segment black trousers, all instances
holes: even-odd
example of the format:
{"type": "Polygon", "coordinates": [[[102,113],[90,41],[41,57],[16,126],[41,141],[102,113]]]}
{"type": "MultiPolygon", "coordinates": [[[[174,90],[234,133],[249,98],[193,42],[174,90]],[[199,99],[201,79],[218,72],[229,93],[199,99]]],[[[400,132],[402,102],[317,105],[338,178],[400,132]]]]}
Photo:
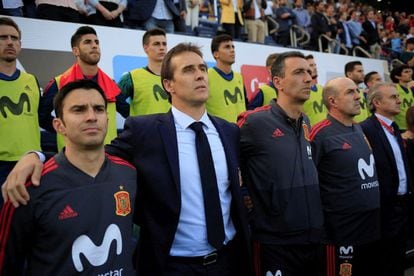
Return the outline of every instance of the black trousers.
{"type": "Polygon", "coordinates": [[[254,264],[256,276],[265,276],[269,275],[284,276],[317,276],[321,275],[321,265],[320,261],[321,249],[320,245],[316,244],[312,245],[272,245],[255,242],[253,246],[254,264]]]}
{"type": "Polygon", "coordinates": [[[231,242],[217,253],[217,257],[207,258],[205,263],[207,263],[211,260],[215,260],[213,263],[203,265],[201,258],[170,257],[168,258],[166,267],[163,274],[165,276],[241,276],[239,275],[247,276],[251,276],[250,271],[239,271],[241,266],[239,257],[239,246],[235,243],[231,242]]]}
{"type": "Polygon", "coordinates": [[[409,199],[408,196],[401,196],[393,205],[382,205],[381,221],[382,229],[382,237],[380,241],[380,246],[379,250],[380,254],[380,261],[379,263],[380,271],[379,275],[384,276],[404,276],[404,267],[406,244],[408,231],[407,227],[408,215],[408,203],[409,199]]]}

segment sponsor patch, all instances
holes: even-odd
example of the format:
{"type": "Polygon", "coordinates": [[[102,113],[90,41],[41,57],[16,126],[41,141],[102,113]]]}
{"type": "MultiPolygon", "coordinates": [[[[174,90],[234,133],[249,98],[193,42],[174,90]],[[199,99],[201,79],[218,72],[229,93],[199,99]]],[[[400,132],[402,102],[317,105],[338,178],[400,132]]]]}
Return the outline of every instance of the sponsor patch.
{"type": "Polygon", "coordinates": [[[342,263],[340,264],[340,268],[339,275],[342,276],[351,276],[352,274],[352,264],[348,263],[342,263]]]}

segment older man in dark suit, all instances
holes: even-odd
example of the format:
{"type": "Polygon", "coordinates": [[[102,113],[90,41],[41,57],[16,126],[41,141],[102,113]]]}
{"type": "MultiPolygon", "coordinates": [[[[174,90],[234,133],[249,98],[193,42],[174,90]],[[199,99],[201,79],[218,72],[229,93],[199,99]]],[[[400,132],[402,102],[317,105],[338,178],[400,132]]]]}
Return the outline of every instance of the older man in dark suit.
{"type": "MultiPolygon", "coordinates": [[[[229,276],[250,275],[250,254],[246,216],[240,189],[238,163],[239,128],[235,125],[206,113],[205,103],[209,97],[207,66],[198,47],[188,44],[179,44],[168,52],[164,59],[161,71],[162,82],[165,90],[169,93],[172,107],[169,113],[132,117],[127,118],[123,133],[107,148],[107,152],[125,158],[137,168],[138,181],[136,215],[141,229],[136,261],[137,271],[140,276],[166,275],[171,276],[192,275],[229,276]]],[[[26,179],[27,174],[15,171],[14,176],[18,175],[20,179],[26,179]]],[[[8,194],[12,200],[20,188],[8,194]]]]}
{"type": "Polygon", "coordinates": [[[369,108],[374,114],[362,123],[361,126],[372,148],[375,160],[377,171],[381,197],[381,238],[380,242],[381,248],[380,253],[382,258],[378,263],[381,267],[381,275],[398,276],[404,276],[404,262],[407,220],[408,196],[411,190],[411,184],[410,171],[408,168],[406,149],[402,140],[398,125],[394,122],[394,118],[400,111],[400,106],[401,102],[394,84],[380,83],[370,89],[369,94],[369,108]]]}

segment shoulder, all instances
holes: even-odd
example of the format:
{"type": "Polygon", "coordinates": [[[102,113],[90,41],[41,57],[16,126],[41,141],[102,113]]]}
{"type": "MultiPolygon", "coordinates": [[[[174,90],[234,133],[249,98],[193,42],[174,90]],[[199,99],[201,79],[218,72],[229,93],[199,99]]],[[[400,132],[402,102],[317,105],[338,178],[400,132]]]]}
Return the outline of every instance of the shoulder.
{"type": "Polygon", "coordinates": [[[133,116],[128,117],[125,122],[125,126],[132,126],[137,127],[150,126],[159,121],[162,120],[168,119],[171,115],[168,113],[158,113],[156,114],[133,116]]]}
{"type": "Polygon", "coordinates": [[[324,135],[326,131],[331,125],[333,123],[327,119],[325,119],[320,122],[316,124],[311,128],[310,139],[312,141],[317,137],[321,135],[324,135]]]}
{"type": "Polygon", "coordinates": [[[115,165],[118,165],[124,168],[129,169],[135,171],[136,169],[132,164],[125,160],[119,157],[106,153],[106,158],[107,156],[108,161],[115,165]]]}
{"type": "Polygon", "coordinates": [[[237,125],[240,127],[242,127],[249,122],[254,121],[255,121],[258,119],[268,115],[268,114],[271,109],[271,105],[266,105],[253,109],[255,110],[250,110],[242,113],[242,114],[239,115],[237,125]]]}

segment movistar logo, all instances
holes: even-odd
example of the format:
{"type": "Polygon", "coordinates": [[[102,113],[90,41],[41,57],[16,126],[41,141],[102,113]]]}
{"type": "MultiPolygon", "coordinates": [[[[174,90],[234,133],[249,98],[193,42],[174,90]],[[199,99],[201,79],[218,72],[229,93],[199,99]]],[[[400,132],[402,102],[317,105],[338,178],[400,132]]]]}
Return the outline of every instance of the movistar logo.
{"type": "Polygon", "coordinates": [[[88,260],[90,264],[96,267],[102,265],[107,261],[111,244],[114,240],[116,244],[116,254],[119,255],[122,253],[122,236],[119,228],[116,224],[112,224],[108,226],[105,232],[102,243],[100,246],[95,245],[91,239],[86,235],[82,235],[77,238],[74,242],[72,246],[72,259],[75,267],[78,272],[82,272],[84,269],[81,259],[81,254],[88,260]]]}
{"type": "Polygon", "coordinates": [[[345,247],[346,246],[341,246],[339,249],[340,255],[346,255],[353,254],[353,246],[349,246],[345,247]]]}
{"type": "Polygon", "coordinates": [[[266,276],[282,276],[282,272],[279,270],[277,270],[274,274],[270,271],[268,271],[266,272],[266,276]]]}
{"type": "Polygon", "coordinates": [[[409,99],[404,98],[406,99],[403,99],[402,104],[403,108],[406,108],[407,109],[413,105],[413,99],[407,100],[409,99]]]}
{"type": "Polygon", "coordinates": [[[368,165],[366,162],[363,158],[360,158],[358,161],[358,171],[362,180],[366,180],[366,176],[371,177],[375,176],[374,175],[374,158],[373,154],[370,154],[370,159],[368,165]]]}
{"type": "Polygon", "coordinates": [[[314,101],[313,103],[313,107],[314,113],[322,113],[324,108],[324,105],[322,99],[319,104],[318,101],[314,101]]]}
{"type": "Polygon", "coordinates": [[[153,86],[153,93],[156,100],[157,101],[163,100],[167,100],[168,98],[167,92],[165,92],[163,88],[156,84],[156,85],[153,86]]]}
{"type": "Polygon", "coordinates": [[[234,93],[235,94],[231,94],[227,89],[224,91],[224,97],[226,105],[229,105],[229,101],[234,104],[237,103],[238,100],[236,99],[239,97],[241,102],[243,100],[243,96],[242,93],[238,87],[236,87],[234,93]]]}
{"type": "Polygon", "coordinates": [[[23,109],[25,102],[27,105],[26,104],[27,110],[27,112],[30,112],[31,108],[30,104],[29,97],[26,93],[22,93],[20,96],[18,103],[14,103],[9,97],[5,96],[1,97],[0,100],[0,111],[3,117],[7,119],[6,106],[10,112],[15,115],[20,115],[23,113],[23,109]]]}

